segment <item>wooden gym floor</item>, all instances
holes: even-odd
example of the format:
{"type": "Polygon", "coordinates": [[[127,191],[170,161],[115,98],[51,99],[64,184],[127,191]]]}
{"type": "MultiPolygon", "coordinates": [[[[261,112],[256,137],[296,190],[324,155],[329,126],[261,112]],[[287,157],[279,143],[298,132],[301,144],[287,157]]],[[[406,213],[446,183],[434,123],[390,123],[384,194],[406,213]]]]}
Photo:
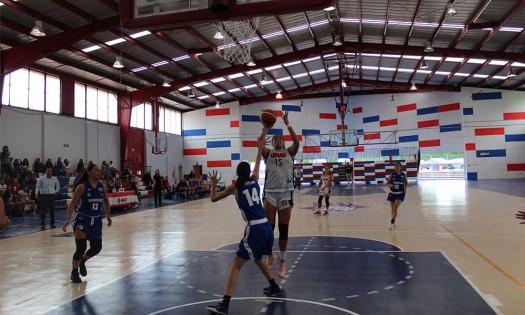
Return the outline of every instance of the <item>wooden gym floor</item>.
{"type": "MultiPolygon", "coordinates": [[[[269,299],[262,294],[262,288],[268,284],[253,263],[248,263],[242,271],[230,308],[230,314],[525,314],[525,228],[514,216],[517,210],[524,210],[525,180],[488,180],[473,182],[445,180],[411,182],[405,202],[401,205],[395,231],[388,231],[390,211],[383,185],[359,185],[354,189],[334,185],[329,216],[312,215],[317,198],[313,189],[305,186],[296,192],[290,232],[287,278],[276,281],[284,288],[283,297],[269,299]]],[[[212,204],[208,198],[154,208],[146,198],[139,211],[116,216],[112,228],[105,228],[102,254],[87,262],[88,275],[82,284],[70,284],[69,279],[71,257],[74,251],[74,241],[70,233],[64,234],[60,228],[0,239],[0,314],[206,314],[205,306],[220,300],[225,285],[228,268],[244,226],[233,196],[212,204]]]]}

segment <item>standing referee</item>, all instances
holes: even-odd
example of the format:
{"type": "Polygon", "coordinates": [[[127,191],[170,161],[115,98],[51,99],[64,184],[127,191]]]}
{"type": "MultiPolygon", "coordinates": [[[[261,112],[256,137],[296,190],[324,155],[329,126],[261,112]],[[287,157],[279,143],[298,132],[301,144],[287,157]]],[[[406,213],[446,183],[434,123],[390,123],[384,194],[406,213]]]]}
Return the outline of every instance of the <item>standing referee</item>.
{"type": "Polygon", "coordinates": [[[45,231],[45,223],[46,213],[49,208],[50,215],[50,228],[52,229],[56,228],[55,221],[55,198],[59,191],[60,185],[57,178],[52,175],[52,167],[46,168],[45,176],[41,177],[38,179],[35,191],[35,195],[40,204],[41,231],[45,231]]]}

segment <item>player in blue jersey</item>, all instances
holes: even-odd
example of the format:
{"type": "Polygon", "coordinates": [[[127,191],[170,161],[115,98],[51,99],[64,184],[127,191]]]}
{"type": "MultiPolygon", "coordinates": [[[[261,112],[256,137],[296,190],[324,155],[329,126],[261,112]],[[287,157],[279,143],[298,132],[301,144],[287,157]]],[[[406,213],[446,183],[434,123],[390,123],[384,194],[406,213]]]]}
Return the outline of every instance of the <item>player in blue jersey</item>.
{"type": "Polygon", "coordinates": [[[259,166],[262,154],[262,149],[265,145],[265,136],[268,128],[264,129],[263,136],[258,139],[258,151],[253,172],[250,177],[250,165],[246,162],[240,162],[236,169],[237,182],[229,186],[224,190],[220,192],[217,191],[217,184],[220,179],[215,171],[209,174],[211,185],[211,201],[215,202],[231,195],[235,196],[242,216],[246,224],[243,238],[240,242],[236,255],[230,267],[229,275],[223,301],[214,306],[208,306],[206,309],[214,314],[228,314],[229,304],[241,269],[247,261],[253,260],[267,279],[270,285],[262,291],[269,296],[280,296],[281,290],[274,279],[271,270],[268,266],[262,259],[263,255],[271,255],[274,239],[273,230],[266,217],[266,214],[263,208],[258,181],[259,166]]]}
{"type": "Polygon", "coordinates": [[[73,188],[74,193],[70,204],[67,211],[67,217],[62,230],[66,232],[68,226],[71,222],[74,209],[75,215],[73,221],[73,228],[76,246],[76,250],[73,256],[72,263],[71,281],[74,283],[82,283],[81,275],[86,277],[87,273],[85,262],[99,253],[102,248],[102,233],[103,217],[106,217],[108,227],[112,225],[112,221],[110,213],[110,204],[107,195],[107,189],[105,184],[100,181],[101,175],[101,171],[97,165],[90,162],[87,168],[78,180],[74,183],[73,188]],[[90,243],[90,248],[86,252],[88,239],[90,243]]]}
{"type": "Polygon", "coordinates": [[[387,186],[390,190],[389,194],[387,198],[391,205],[391,219],[390,230],[394,230],[396,226],[395,223],[397,216],[397,211],[400,205],[404,200],[407,188],[407,178],[406,174],[402,172],[402,167],[400,162],[395,162],[395,171],[391,173],[387,181],[387,186]]]}

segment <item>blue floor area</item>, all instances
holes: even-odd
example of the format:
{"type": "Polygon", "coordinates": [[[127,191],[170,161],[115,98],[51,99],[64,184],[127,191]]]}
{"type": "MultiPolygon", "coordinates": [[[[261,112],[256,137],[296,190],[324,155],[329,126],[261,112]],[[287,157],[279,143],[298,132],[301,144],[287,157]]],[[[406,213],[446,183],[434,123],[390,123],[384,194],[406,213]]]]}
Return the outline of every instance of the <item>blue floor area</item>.
{"type": "MultiPolygon", "coordinates": [[[[373,240],[338,237],[313,237],[293,237],[289,239],[289,250],[287,254],[288,276],[283,280],[275,278],[283,289],[282,297],[270,298],[263,296],[262,289],[269,284],[254,263],[247,263],[241,272],[230,307],[229,314],[477,314],[497,314],[440,252],[403,252],[393,245],[373,240]]],[[[178,252],[144,268],[46,313],[50,315],[59,314],[206,314],[205,305],[213,305],[222,298],[230,264],[234,254],[235,244],[213,251],[186,251],[178,252]]],[[[89,285],[89,277],[96,277],[96,270],[89,270],[89,275],[82,284],[71,284],[73,290],[85,290],[89,285]]]]}
{"type": "Polygon", "coordinates": [[[469,187],[476,188],[488,191],[496,192],[520,197],[525,197],[525,179],[494,179],[492,180],[465,181],[469,187]]]}
{"type": "MultiPolygon", "coordinates": [[[[0,239],[8,238],[33,233],[40,232],[40,214],[32,214],[28,215],[25,215],[21,217],[11,217],[11,225],[8,229],[0,230],[0,239]]],[[[142,198],[140,205],[136,205],[135,207],[119,207],[111,209],[112,216],[117,216],[135,212],[153,209],[157,207],[178,204],[197,199],[163,199],[163,203],[160,205],[155,205],[153,197],[148,197],[146,198],[142,198]]],[[[67,215],[67,208],[64,208],[55,210],[55,217],[57,228],[61,230],[67,215]]],[[[49,229],[49,214],[46,215],[46,229],[49,229]]],[[[208,194],[199,198],[209,198],[209,194],[208,194]]]]}

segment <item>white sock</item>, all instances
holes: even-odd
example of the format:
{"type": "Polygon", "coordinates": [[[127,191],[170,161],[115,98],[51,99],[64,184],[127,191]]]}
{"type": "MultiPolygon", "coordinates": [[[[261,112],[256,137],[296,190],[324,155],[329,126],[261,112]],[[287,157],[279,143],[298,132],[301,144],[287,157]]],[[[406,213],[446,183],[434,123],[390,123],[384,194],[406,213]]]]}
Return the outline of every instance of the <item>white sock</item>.
{"type": "Polygon", "coordinates": [[[280,258],[282,261],[286,260],[286,251],[281,251],[280,254],[280,258]]]}

